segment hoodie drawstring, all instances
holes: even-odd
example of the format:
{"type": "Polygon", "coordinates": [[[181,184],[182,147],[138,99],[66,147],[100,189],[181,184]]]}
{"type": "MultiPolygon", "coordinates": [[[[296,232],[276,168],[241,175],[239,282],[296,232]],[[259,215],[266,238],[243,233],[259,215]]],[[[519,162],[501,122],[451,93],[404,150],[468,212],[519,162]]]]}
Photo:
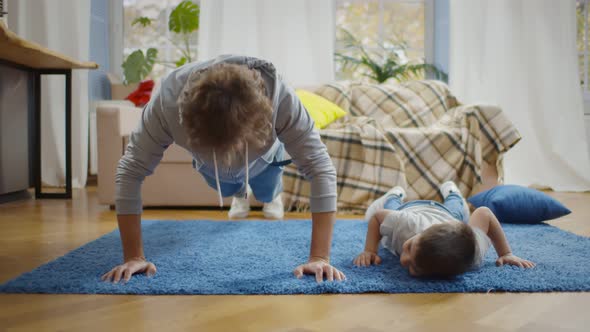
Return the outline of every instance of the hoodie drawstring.
{"type": "MultiPolygon", "coordinates": [[[[219,205],[222,209],[223,205],[223,198],[220,184],[218,166],[215,149],[213,151],[213,157],[215,172],[215,177],[217,190],[219,201],[219,205]]],[[[245,148],[245,182],[246,186],[245,187],[246,189],[245,198],[248,199],[249,178],[249,174],[248,151],[248,144],[246,141],[245,148]]]]}
{"type": "Polygon", "coordinates": [[[215,175],[217,190],[219,201],[219,205],[221,209],[223,206],[223,199],[221,190],[219,177],[218,166],[215,150],[213,150],[213,155],[215,171],[215,175]]]}
{"type": "Polygon", "coordinates": [[[246,187],[246,191],[245,198],[248,199],[249,181],[249,172],[248,153],[248,142],[246,142],[245,147],[245,171],[246,183],[245,181],[246,187]]]}

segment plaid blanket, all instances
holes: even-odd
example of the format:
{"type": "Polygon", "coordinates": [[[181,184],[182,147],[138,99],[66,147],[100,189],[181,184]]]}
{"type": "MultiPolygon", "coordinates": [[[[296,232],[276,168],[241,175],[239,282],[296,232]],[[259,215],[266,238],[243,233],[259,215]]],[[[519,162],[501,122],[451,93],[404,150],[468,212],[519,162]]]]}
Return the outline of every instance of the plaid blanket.
{"type": "MultiPolygon", "coordinates": [[[[406,188],[408,199],[441,199],[438,187],[442,182],[454,180],[467,198],[476,184],[481,181],[482,160],[497,167],[498,174],[502,174],[502,155],[521,139],[520,134],[498,107],[490,105],[461,105],[443,82],[435,81],[411,81],[401,84],[377,85],[354,83],[331,84],[323,85],[314,92],[333,102],[349,112],[349,116],[342,118],[319,132],[337,170],[338,209],[362,213],[369,204],[397,184],[406,188]]],[[[297,171],[295,166],[291,165],[285,168],[284,183],[284,198],[288,209],[305,210],[309,208],[309,183],[297,171]]]]}

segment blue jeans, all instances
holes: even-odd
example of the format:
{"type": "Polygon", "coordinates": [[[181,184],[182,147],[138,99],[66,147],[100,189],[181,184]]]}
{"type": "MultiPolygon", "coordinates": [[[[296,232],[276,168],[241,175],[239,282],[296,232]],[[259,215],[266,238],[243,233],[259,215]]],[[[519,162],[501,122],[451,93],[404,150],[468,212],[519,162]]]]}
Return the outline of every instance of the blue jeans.
{"type": "MultiPolygon", "coordinates": [[[[284,152],[284,148],[282,147],[277,150],[272,163],[269,163],[267,167],[258,175],[249,179],[249,184],[256,199],[261,202],[265,203],[269,203],[281,193],[283,189],[282,182],[283,169],[286,164],[290,163],[290,161],[282,161],[284,152]]],[[[242,197],[246,194],[246,189],[245,178],[243,183],[229,183],[220,181],[221,193],[223,197],[233,196],[242,197]]],[[[215,178],[201,172],[200,172],[203,177],[211,188],[217,189],[215,178]]]]}
{"type": "Polygon", "coordinates": [[[439,208],[447,212],[455,218],[463,222],[468,222],[469,215],[465,215],[464,202],[463,197],[458,193],[452,192],[447,197],[442,204],[438,202],[429,200],[418,200],[405,203],[402,203],[400,196],[396,195],[391,195],[387,197],[384,205],[384,209],[393,210],[402,210],[409,207],[420,205],[431,205],[437,208],[439,208]]]}

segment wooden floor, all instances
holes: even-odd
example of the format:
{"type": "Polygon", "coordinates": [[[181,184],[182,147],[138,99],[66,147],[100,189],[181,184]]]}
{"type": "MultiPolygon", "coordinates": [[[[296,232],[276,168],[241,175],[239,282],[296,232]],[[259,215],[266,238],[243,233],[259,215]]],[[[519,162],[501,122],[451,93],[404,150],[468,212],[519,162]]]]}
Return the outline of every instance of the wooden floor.
{"type": "MultiPolygon", "coordinates": [[[[590,293],[531,294],[388,294],[293,296],[146,296],[96,295],[14,295],[0,294],[0,331],[43,331],[48,330],[71,331],[137,331],[146,330],[167,331],[180,330],[203,331],[379,331],[383,330],[396,331],[590,331],[590,293]]],[[[0,205],[0,284],[55,258],[116,228],[115,214],[106,207],[98,204],[95,189],[75,190],[73,200],[30,200],[0,205]]],[[[557,226],[584,236],[590,236],[590,194],[561,194],[552,194],[573,210],[572,214],[551,223],[557,226]]],[[[144,218],[189,219],[223,219],[226,215],[220,212],[191,210],[146,210],[144,218]]],[[[289,214],[287,218],[298,218],[300,214],[289,214]]]]}

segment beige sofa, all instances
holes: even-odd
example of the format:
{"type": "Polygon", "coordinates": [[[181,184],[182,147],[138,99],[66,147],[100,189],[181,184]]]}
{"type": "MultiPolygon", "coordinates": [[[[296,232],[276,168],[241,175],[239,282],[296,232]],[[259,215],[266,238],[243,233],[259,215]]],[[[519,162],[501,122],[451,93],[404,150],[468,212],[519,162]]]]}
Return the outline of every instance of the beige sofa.
{"type": "MultiPolygon", "coordinates": [[[[154,174],[147,177],[142,187],[142,198],[144,206],[218,206],[218,200],[216,192],[208,186],[204,179],[193,169],[191,156],[188,152],[176,145],[172,145],[167,149],[161,162],[155,170],[154,174]]],[[[124,105],[105,105],[97,107],[98,174],[98,193],[100,203],[113,206],[115,202],[115,177],[117,164],[124,152],[129,135],[139,122],[142,109],[124,105]]],[[[225,198],[224,205],[230,206],[231,198],[225,198]]]]}
{"type": "MultiPolygon", "coordinates": [[[[193,169],[191,157],[189,153],[176,145],[172,145],[166,150],[163,158],[153,175],[147,177],[142,187],[142,198],[144,206],[177,206],[214,207],[218,206],[218,200],[216,192],[206,184],[205,180],[193,169]]],[[[98,190],[100,203],[113,206],[115,202],[115,176],[117,164],[124,152],[129,135],[138,123],[141,117],[141,109],[127,105],[106,103],[97,107],[98,175],[98,190]]],[[[482,177],[483,183],[477,184],[470,193],[474,194],[497,185],[502,169],[501,165],[489,165],[484,161],[482,167],[482,177]]],[[[230,205],[232,198],[226,198],[223,203],[226,207],[230,205]]],[[[251,198],[253,206],[261,205],[251,198]]]]}

